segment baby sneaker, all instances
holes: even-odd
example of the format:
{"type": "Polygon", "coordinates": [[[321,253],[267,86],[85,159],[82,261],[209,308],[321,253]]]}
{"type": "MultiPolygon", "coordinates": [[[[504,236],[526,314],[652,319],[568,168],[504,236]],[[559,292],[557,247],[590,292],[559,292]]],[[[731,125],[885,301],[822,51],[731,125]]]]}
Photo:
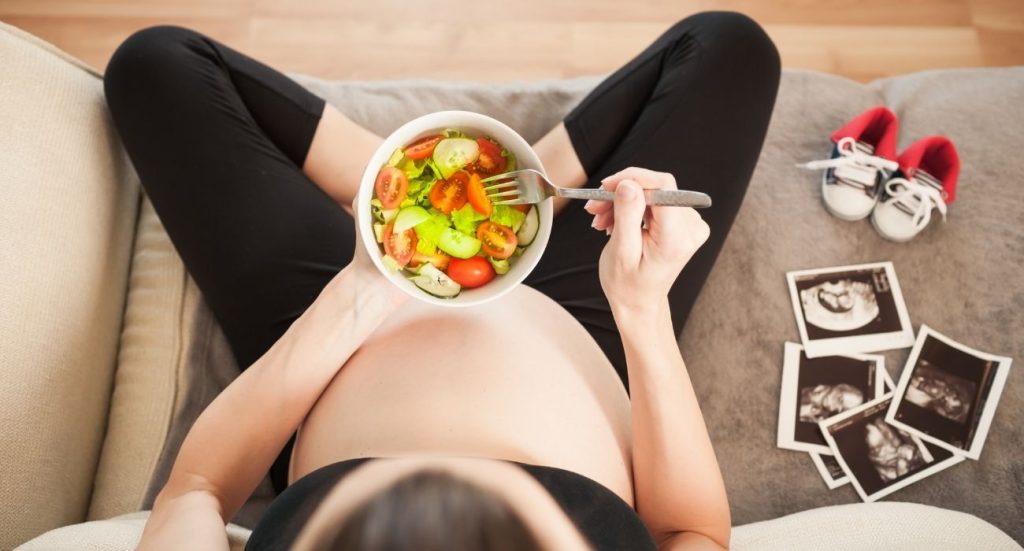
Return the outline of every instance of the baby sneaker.
{"type": "Polygon", "coordinates": [[[861,220],[870,215],[877,202],[882,185],[898,167],[896,160],[896,149],[898,126],[896,115],[884,106],[876,106],[865,111],[848,122],[832,134],[833,148],[829,159],[807,162],[797,166],[810,169],[825,169],[822,178],[822,196],[825,207],[831,214],[841,219],[850,221],[861,220]]]}
{"type": "Polygon", "coordinates": [[[881,236],[891,241],[904,242],[913,238],[929,224],[932,210],[937,208],[944,221],[948,204],[954,202],[960,163],[958,155],[952,142],[944,136],[930,136],[917,141],[901,153],[898,160],[900,168],[884,185],[879,202],[871,214],[872,224],[881,236]]]}

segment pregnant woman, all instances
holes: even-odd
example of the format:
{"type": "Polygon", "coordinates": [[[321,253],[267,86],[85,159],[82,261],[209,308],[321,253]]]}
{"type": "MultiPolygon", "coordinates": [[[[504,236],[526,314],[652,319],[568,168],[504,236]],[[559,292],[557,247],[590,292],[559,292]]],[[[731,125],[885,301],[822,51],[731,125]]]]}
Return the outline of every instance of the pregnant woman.
{"type": "Polygon", "coordinates": [[[554,183],[615,190],[615,203],[558,202],[549,247],[525,284],[489,304],[465,309],[438,308],[410,299],[376,271],[356,237],[352,204],[365,162],[383,141],[284,75],[196,31],[168,26],[141,29],[120,46],[109,63],[104,88],[116,127],[158,216],[224,331],[243,373],[208,406],[186,436],[167,483],[157,497],[143,534],[142,549],[227,549],[225,526],[268,472],[279,494],[254,530],[246,549],[432,550],[721,549],[729,545],[730,515],[722,478],[676,338],[724,242],[758,158],[779,83],[777,50],[758,24],[739,14],[715,12],[684,18],[589,93],[534,147],[554,183]],[[702,213],[687,208],[645,207],[640,188],[674,188],[678,186],[710,193],[715,205],[702,213]]]}

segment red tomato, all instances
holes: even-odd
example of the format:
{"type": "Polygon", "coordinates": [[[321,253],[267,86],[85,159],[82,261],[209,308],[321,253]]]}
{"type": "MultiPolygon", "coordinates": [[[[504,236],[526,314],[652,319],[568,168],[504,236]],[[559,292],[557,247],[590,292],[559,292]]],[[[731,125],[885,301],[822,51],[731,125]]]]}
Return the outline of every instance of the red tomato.
{"type": "Polygon", "coordinates": [[[483,138],[477,138],[477,142],[479,147],[479,156],[474,165],[474,170],[484,175],[491,175],[498,174],[504,171],[507,165],[507,158],[501,155],[501,150],[499,146],[490,140],[483,138]]]}
{"type": "Polygon", "coordinates": [[[516,248],[518,241],[514,232],[506,226],[500,225],[490,221],[486,221],[478,226],[477,233],[477,237],[482,243],[481,250],[486,254],[498,260],[505,259],[512,255],[516,248]]]}
{"type": "Polygon", "coordinates": [[[375,182],[375,193],[385,209],[390,209],[397,208],[401,202],[405,197],[408,190],[408,179],[405,173],[401,170],[395,167],[389,166],[384,166],[379,173],[375,182]]]}
{"type": "Polygon", "coordinates": [[[447,275],[453,280],[466,288],[472,288],[479,287],[489,282],[495,277],[496,273],[490,262],[483,257],[479,256],[474,256],[468,259],[452,258],[447,269],[447,275]]]}
{"type": "Polygon", "coordinates": [[[475,172],[470,177],[467,191],[468,201],[477,212],[484,216],[490,216],[493,209],[492,202],[487,196],[480,178],[475,172]]]}
{"type": "Polygon", "coordinates": [[[469,175],[464,171],[458,171],[453,174],[446,180],[438,179],[431,190],[429,197],[432,206],[447,215],[453,210],[459,209],[467,203],[467,188],[469,181],[469,175]]]}
{"type": "Polygon", "coordinates": [[[424,137],[414,142],[405,148],[404,155],[409,158],[415,160],[425,159],[431,155],[436,145],[444,137],[440,135],[424,137]]]}
{"type": "Polygon", "coordinates": [[[392,257],[402,267],[406,266],[411,260],[416,249],[418,238],[414,230],[411,228],[397,235],[393,231],[393,222],[386,224],[383,233],[383,239],[385,251],[387,255],[392,257]]]}
{"type": "Polygon", "coordinates": [[[530,204],[518,204],[514,205],[508,205],[515,209],[521,211],[519,212],[527,213],[532,205],[530,204]]]}
{"type": "Polygon", "coordinates": [[[451,257],[440,250],[433,254],[425,254],[415,250],[409,263],[409,267],[413,268],[417,268],[426,263],[433,264],[437,269],[444,270],[448,267],[451,257]]]}

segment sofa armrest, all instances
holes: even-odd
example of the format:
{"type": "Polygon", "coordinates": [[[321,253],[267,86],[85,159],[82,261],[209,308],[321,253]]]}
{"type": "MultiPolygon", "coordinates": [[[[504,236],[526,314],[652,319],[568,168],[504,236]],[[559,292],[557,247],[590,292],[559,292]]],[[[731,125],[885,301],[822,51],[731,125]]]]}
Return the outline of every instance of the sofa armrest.
{"type": "MultiPolygon", "coordinates": [[[[130,551],[137,547],[150,511],[139,511],[100,521],[92,521],[53,530],[34,539],[19,547],[16,551],[130,551]]],[[[226,528],[231,551],[243,551],[251,531],[245,528],[229,523],[226,528]]]]}
{"type": "Polygon", "coordinates": [[[140,190],[109,119],[98,74],[47,44],[6,24],[0,23],[0,122],[0,169],[4,193],[0,205],[0,405],[0,470],[3,474],[0,497],[0,548],[7,549],[54,527],[85,520],[106,423],[120,332],[140,190]]]}

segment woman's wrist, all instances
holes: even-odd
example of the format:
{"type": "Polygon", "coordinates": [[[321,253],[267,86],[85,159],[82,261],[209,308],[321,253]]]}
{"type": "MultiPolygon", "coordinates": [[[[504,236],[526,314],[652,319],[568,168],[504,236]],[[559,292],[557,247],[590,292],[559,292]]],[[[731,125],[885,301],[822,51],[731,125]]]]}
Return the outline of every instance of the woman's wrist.
{"type": "Polygon", "coordinates": [[[671,316],[667,296],[661,299],[631,304],[611,303],[612,314],[621,335],[637,333],[650,333],[657,327],[666,323],[671,327],[671,316]]]}

